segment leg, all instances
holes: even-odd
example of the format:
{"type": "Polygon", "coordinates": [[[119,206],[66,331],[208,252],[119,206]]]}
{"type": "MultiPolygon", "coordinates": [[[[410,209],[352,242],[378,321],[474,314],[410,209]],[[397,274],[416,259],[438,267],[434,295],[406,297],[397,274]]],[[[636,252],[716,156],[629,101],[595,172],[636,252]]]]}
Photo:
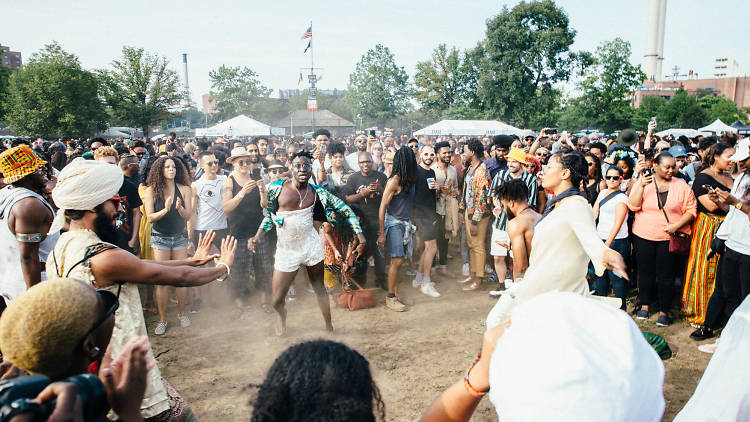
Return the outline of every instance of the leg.
{"type": "Polygon", "coordinates": [[[639,299],[643,310],[648,311],[650,304],[655,300],[656,268],[656,243],[634,236],[635,253],[638,266],[638,277],[639,299]]]}
{"type": "Polygon", "coordinates": [[[398,292],[398,277],[399,269],[403,261],[403,257],[393,257],[390,261],[390,265],[388,271],[388,293],[396,295],[398,292]]]}
{"type": "Polygon", "coordinates": [[[660,315],[668,315],[674,297],[673,293],[674,289],[675,269],[678,257],[669,252],[669,241],[657,242],[656,253],[656,260],[659,264],[656,268],[656,279],[657,299],[659,307],[660,315]]]}
{"type": "Polygon", "coordinates": [[[326,326],[326,330],[329,332],[333,332],[333,328],[331,320],[331,315],[330,304],[328,299],[328,295],[323,282],[323,263],[322,261],[314,265],[306,267],[309,279],[312,287],[315,293],[318,304],[323,316],[326,326]]]}
{"type": "Polygon", "coordinates": [[[498,277],[498,282],[502,284],[504,282],[507,272],[506,256],[493,256],[495,270],[498,277]]]}
{"type": "Polygon", "coordinates": [[[704,323],[704,327],[710,330],[716,329],[720,326],[724,308],[726,303],[724,293],[722,269],[724,254],[722,254],[719,258],[716,269],[716,274],[715,279],[714,290],[708,302],[704,323]]]}
{"type": "MultiPolygon", "coordinates": [[[[481,281],[485,274],[484,267],[486,258],[485,247],[485,240],[489,218],[483,218],[476,226],[476,236],[472,236],[470,232],[467,233],[467,243],[469,244],[471,259],[471,276],[472,284],[464,288],[466,290],[476,290],[480,288],[481,281]]],[[[471,220],[470,222],[467,216],[466,221],[467,232],[470,229],[471,220]]]]}
{"type": "MultiPolygon", "coordinates": [[[[156,296],[157,308],[159,316],[159,322],[166,322],[166,315],[168,296],[168,286],[163,286],[159,285],[161,286],[156,286],[156,296]]],[[[171,251],[165,250],[153,249],[154,259],[158,261],[166,261],[170,259],[171,255],[171,251]]]]}
{"type": "Polygon", "coordinates": [[[439,261],[438,260],[440,266],[443,271],[447,263],[447,257],[449,242],[445,235],[445,216],[439,215],[438,217],[437,238],[437,242],[439,261]]]}
{"type": "Polygon", "coordinates": [[[433,239],[434,240],[424,241],[425,247],[422,256],[420,267],[420,269],[424,277],[429,280],[431,268],[436,254],[438,249],[437,244],[437,240],[433,239]]]}
{"type": "Polygon", "coordinates": [[[286,331],[286,320],[287,312],[285,308],[285,299],[290,286],[297,272],[296,270],[292,272],[283,272],[278,270],[274,270],[272,282],[272,305],[279,315],[280,319],[276,332],[277,336],[283,336],[286,331]]]}
{"type": "MultiPolygon", "coordinates": [[[[615,297],[622,299],[621,309],[626,311],[626,301],[628,290],[628,283],[627,281],[610,270],[606,270],[606,274],[611,282],[615,297]]],[[[617,239],[612,242],[612,248],[624,257],[629,251],[630,245],[628,239],[617,239]]]]}

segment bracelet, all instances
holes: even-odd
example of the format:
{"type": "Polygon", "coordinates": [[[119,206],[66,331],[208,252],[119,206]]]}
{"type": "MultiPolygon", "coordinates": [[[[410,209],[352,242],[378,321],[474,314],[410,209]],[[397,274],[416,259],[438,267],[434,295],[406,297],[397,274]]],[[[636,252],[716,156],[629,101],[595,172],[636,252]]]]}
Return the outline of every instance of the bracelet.
{"type": "Polygon", "coordinates": [[[476,364],[481,358],[481,351],[480,351],[474,361],[469,368],[468,368],[464,378],[464,385],[466,389],[473,397],[477,398],[481,398],[486,395],[489,390],[485,391],[480,391],[472,386],[469,380],[469,376],[471,371],[476,364]]]}
{"type": "Polygon", "coordinates": [[[241,199],[243,199],[245,196],[245,194],[241,192],[240,192],[236,195],[241,199]]]}
{"type": "Polygon", "coordinates": [[[226,268],[227,272],[223,277],[219,279],[217,277],[217,280],[222,281],[224,281],[231,273],[230,267],[225,263],[221,262],[217,262],[216,266],[223,266],[226,268]]]}

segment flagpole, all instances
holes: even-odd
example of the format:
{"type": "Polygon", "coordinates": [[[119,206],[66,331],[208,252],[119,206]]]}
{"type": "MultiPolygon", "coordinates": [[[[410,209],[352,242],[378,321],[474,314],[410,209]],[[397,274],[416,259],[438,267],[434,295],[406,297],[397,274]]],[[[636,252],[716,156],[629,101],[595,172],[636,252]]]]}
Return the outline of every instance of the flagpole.
{"type": "MultiPolygon", "coordinates": [[[[311,65],[310,74],[313,75],[314,73],[314,50],[312,40],[313,40],[312,29],[312,21],[310,21],[310,26],[311,32],[310,41],[311,61],[311,65]]],[[[315,108],[313,108],[311,118],[311,127],[313,132],[315,132],[315,108]]],[[[311,84],[311,88],[310,94],[312,94],[312,90],[315,88],[315,84],[314,80],[311,84]]]]}

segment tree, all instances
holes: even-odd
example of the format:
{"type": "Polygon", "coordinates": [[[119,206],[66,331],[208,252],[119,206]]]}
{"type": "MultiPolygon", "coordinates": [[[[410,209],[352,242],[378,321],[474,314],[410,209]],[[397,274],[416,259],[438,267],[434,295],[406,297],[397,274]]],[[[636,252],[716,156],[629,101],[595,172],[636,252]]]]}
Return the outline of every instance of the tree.
{"type": "Polygon", "coordinates": [[[218,120],[223,120],[243,114],[260,119],[268,116],[259,116],[270,104],[265,102],[272,90],[262,85],[258,78],[258,74],[248,67],[229,67],[222,65],[218,69],[208,72],[211,83],[210,98],[216,101],[216,111],[214,118],[218,120]]]}
{"type": "Polygon", "coordinates": [[[682,114],[692,105],[697,104],[697,100],[689,95],[682,85],[681,85],[672,97],[660,111],[658,118],[661,127],[667,128],[679,126],[682,114]]]}
{"type": "Polygon", "coordinates": [[[647,77],[639,66],[635,66],[630,62],[631,50],[630,43],[619,38],[615,38],[614,40],[602,43],[597,49],[592,66],[586,69],[583,80],[580,84],[580,88],[583,92],[583,104],[586,117],[595,121],[598,126],[607,132],[628,127],[633,111],[630,98],[635,88],[647,77]]]}
{"type": "Polygon", "coordinates": [[[717,118],[728,124],[730,124],[738,120],[747,119],[747,115],[743,111],[739,109],[737,105],[733,100],[729,99],[722,95],[716,96],[703,96],[698,101],[699,105],[705,110],[708,117],[712,120],[717,119],[717,118]]]}
{"type": "Polygon", "coordinates": [[[685,128],[698,128],[710,123],[710,118],[704,109],[699,104],[695,103],[687,107],[681,114],[679,122],[679,126],[685,128]]]}
{"type": "Polygon", "coordinates": [[[5,114],[5,109],[3,104],[5,101],[8,93],[9,81],[12,71],[10,68],[0,65],[0,122],[4,122],[3,118],[5,114]]]}
{"type": "MultiPolygon", "coordinates": [[[[666,101],[663,97],[656,95],[647,95],[642,98],[640,105],[641,106],[634,111],[631,121],[631,127],[637,130],[647,130],[648,124],[652,118],[660,115],[662,108],[666,105],[666,101]]],[[[657,121],[660,129],[663,122],[657,121]]]]}
{"type": "Polygon", "coordinates": [[[476,82],[477,76],[468,73],[473,71],[471,64],[466,65],[459,51],[453,46],[449,51],[445,44],[440,44],[432,53],[431,60],[417,63],[417,70],[414,78],[416,98],[424,109],[437,116],[445,112],[452,107],[461,107],[470,104],[475,93],[471,84],[476,82]]]}
{"type": "Polygon", "coordinates": [[[105,127],[106,112],[98,96],[99,88],[98,80],[94,74],[82,68],[77,57],[64,51],[59,44],[53,42],[32,55],[28,63],[16,73],[10,76],[8,90],[4,107],[6,111],[6,118],[15,132],[20,134],[48,138],[63,136],[75,137],[92,135],[105,127]]]}
{"type": "Polygon", "coordinates": [[[577,32],[569,27],[569,19],[565,12],[556,6],[552,0],[521,2],[510,10],[505,6],[499,15],[488,21],[486,35],[483,45],[484,53],[481,63],[482,71],[478,80],[478,96],[484,110],[496,117],[524,127],[536,115],[535,120],[539,122],[554,120],[548,116],[557,105],[559,98],[554,85],[569,80],[573,70],[585,68],[591,61],[589,53],[577,53],[570,50],[577,32]]]}
{"type": "Polygon", "coordinates": [[[409,91],[408,76],[404,68],[396,65],[394,56],[389,49],[378,43],[375,48],[367,51],[356,65],[354,72],[349,77],[347,100],[352,107],[366,120],[373,121],[379,126],[383,126],[386,121],[406,112],[409,107],[409,91]]]}
{"type": "Polygon", "coordinates": [[[141,128],[147,137],[150,127],[161,120],[172,117],[174,111],[184,97],[184,93],[181,89],[177,73],[173,70],[168,68],[169,63],[167,59],[147,52],[142,48],[124,46],[122,50],[122,57],[112,62],[113,70],[103,70],[98,73],[105,87],[105,99],[110,108],[112,116],[123,124],[141,128]]]}

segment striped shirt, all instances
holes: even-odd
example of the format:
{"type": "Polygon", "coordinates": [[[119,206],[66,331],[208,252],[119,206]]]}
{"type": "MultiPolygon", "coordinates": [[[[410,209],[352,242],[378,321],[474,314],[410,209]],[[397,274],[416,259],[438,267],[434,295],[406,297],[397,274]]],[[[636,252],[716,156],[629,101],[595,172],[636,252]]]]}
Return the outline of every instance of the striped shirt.
{"type": "MultiPolygon", "coordinates": [[[[536,179],[533,175],[523,170],[519,177],[527,186],[529,194],[528,198],[528,203],[532,208],[536,208],[538,197],[538,187],[536,179]]],[[[509,170],[505,169],[498,172],[493,179],[490,188],[490,198],[496,198],[495,192],[497,187],[504,183],[514,179],[514,177],[509,170]]],[[[495,228],[503,231],[507,230],[507,216],[504,208],[503,207],[498,218],[495,219],[494,226],[495,228]]]]}

